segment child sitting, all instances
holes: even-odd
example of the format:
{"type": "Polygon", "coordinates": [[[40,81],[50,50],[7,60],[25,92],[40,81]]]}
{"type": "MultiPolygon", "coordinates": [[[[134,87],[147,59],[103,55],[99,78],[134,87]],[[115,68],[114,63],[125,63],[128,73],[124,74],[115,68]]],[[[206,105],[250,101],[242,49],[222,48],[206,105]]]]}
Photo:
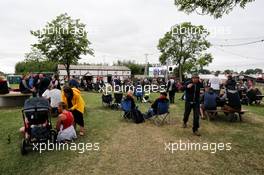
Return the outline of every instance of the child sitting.
{"type": "Polygon", "coordinates": [[[74,118],[71,112],[66,110],[66,105],[64,102],[60,102],[58,105],[58,110],[59,114],[56,126],[57,132],[58,130],[57,140],[58,142],[71,141],[77,138],[76,132],[74,126],[74,118]]]}

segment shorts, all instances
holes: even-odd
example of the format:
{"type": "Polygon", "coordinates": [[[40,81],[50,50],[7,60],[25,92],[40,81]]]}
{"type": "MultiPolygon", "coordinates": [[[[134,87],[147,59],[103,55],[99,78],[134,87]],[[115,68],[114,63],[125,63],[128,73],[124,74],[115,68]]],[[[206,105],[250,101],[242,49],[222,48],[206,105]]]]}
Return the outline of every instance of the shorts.
{"type": "Polygon", "coordinates": [[[76,132],[73,126],[71,124],[71,126],[63,130],[59,131],[57,137],[57,141],[60,142],[67,140],[68,141],[72,141],[72,140],[77,138],[76,132]]]}
{"type": "Polygon", "coordinates": [[[82,113],[79,111],[75,109],[76,110],[71,111],[74,117],[74,119],[75,123],[76,123],[82,127],[84,127],[84,124],[83,113],[82,113]]]}

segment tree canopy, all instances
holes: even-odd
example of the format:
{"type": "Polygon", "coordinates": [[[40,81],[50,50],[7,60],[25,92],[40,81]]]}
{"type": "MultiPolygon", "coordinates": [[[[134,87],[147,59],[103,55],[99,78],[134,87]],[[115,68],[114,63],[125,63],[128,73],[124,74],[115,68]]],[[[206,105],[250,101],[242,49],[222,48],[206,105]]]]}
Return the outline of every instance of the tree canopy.
{"type": "Polygon", "coordinates": [[[188,22],[184,22],[186,23],[179,24],[172,27],[171,31],[167,32],[164,37],[159,40],[158,48],[161,52],[160,61],[164,65],[168,59],[173,60],[171,61],[179,67],[177,69],[180,80],[183,78],[183,73],[188,72],[195,70],[196,71],[201,69],[205,66],[212,62],[213,59],[211,54],[204,52],[210,47],[210,43],[206,39],[209,33],[203,26],[195,26],[188,22]]]}
{"type": "Polygon", "coordinates": [[[226,14],[230,13],[233,9],[234,7],[239,6],[242,8],[245,8],[246,4],[247,4],[256,0],[175,0],[175,4],[181,12],[182,11],[183,11],[187,13],[197,12],[199,14],[206,15],[208,14],[216,18],[219,18],[226,14]]]}
{"type": "Polygon", "coordinates": [[[144,73],[145,65],[141,64],[138,64],[133,61],[122,61],[118,60],[117,63],[113,64],[119,66],[124,66],[128,67],[131,71],[131,74],[134,75],[143,75],[144,73]]]}
{"type": "Polygon", "coordinates": [[[41,54],[39,50],[35,48],[32,48],[31,52],[25,54],[25,60],[20,62],[16,63],[15,68],[15,73],[17,74],[21,74],[31,72],[55,72],[57,69],[57,62],[52,61],[47,59],[46,58],[45,56],[41,54]]]}
{"type": "Polygon", "coordinates": [[[32,46],[40,50],[43,55],[45,55],[48,60],[57,62],[61,64],[65,65],[68,74],[68,78],[70,77],[70,73],[69,68],[71,64],[77,64],[79,59],[81,59],[81,55],[85,55],[88,54],[93,55],[94,53],[90,47],[91,43],[87,37],[87,32],[85,29],[85,24],[81,23],[79,19],[73,19],[66,13],[58,16],[52,21],[47,23],[45,27],[41,30],[31,31],[31,34],[38,38],[38,42],[32,46]]]}
{"type": "Polygon", "coordinates": [[[262,74],[263,72],[263,70],[258,68],[254,69],[247,69],[244,73],[248,75],[253,74],[262,74]]]}

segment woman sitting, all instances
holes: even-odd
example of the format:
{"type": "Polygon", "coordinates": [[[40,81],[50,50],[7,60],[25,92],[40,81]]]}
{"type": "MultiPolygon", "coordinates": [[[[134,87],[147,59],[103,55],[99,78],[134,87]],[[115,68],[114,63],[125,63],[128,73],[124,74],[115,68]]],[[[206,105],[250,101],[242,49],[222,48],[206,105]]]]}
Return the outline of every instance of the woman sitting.
{"type": "Polygon", "coordinates": [[[66,105],[64,102],[60,102],[58,106],[58,112],[61,114],[59,114],[56,126],[57,132],[58,130],[57,140],[58,142],[71,141],[77,138],[76,132],[74,128],[74,118],[71,112],[66,110],[66,105]]]}
{"type": "Polygon", "coordinates": [[[28,75],[24,75],[21,80],[19,86],[19,88],[20,92],[25,94],[33,92],[34,90],[30,88],[29,84],[28,83],[29,76],[28,75]]]}

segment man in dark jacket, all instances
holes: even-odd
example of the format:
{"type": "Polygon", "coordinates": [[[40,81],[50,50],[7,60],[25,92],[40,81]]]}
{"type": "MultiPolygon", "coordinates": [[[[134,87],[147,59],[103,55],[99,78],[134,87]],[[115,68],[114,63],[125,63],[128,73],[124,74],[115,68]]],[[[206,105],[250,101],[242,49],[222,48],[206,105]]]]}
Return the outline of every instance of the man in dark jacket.
{"type": "Polygon", "coordinates": [[[152,117],[158,113],[158,104],[161,102],[169,103],[169,101],[167,97],[167,93],[165,92],[161,92],[160,95],[160,97],[156,99],[152,105],[151,106],[151,107],[145,116],[145,119],[148,119],[152,117]]]}
{"type": "Polygon", "coordinates": [[[227,103],[228,104],[224,105],[223,109],[229,111],[230,113],[235,112],[240,112],[241,110],[241,103],[238,91],[236,90],[234,90],[226,89],[226,93],[225,94],[222,98],[223,99],[227,99],[227,103]]]}
{"type": "Polygon", "coordinates": [[[38,84],[39,92],[39,96],[41,97],[43,93],[47,90],[50,84],[50,79],[42,74],[39,74],[39,86],[38,84]]]}
{"type": "Polygon", "coordinates": [[[199,124],[199,118],[200,100],[200,90],[203,86],[203,85],[200,81],[198,74],[196,74],[192,75],[192,80],[186,82],[185,85],[185,109],[183,121],[183,128],[186,128],[190,113],[191,113],[191,110],[193,110],[193,127],[192,129],[194,134],[198,136],[200,136],[200,133],[198,132],[199,124]]]}
{"type": "Polygon", "coordinates": [[[235,80],[233,78],[231,74],[227,76],[229,77],[228,78],[225,84],[226,89],[232,90],[236,90],[237,85],[235,80]]]}

